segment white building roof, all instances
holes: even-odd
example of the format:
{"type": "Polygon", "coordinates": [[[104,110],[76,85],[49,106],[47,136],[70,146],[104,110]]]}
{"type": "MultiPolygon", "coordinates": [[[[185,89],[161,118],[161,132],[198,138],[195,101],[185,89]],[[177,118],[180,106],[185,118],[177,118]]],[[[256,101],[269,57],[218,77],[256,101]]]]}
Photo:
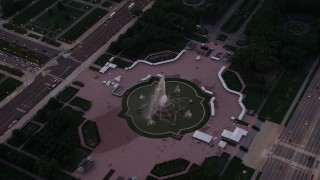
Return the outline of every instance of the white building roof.
{"type": "Polygon", "coordinates": [[[239,142],[242,137],[242,136],[246,136],[248,132],[245,130],[241,128],[237,127],[236,128],[233,132],[227,130],[223,130],[222,134],[221,135],[221,136],[237,142],[239,142]]]}
{"type": "Polygon", "coordinates": [[[213,138],[213,136],[207,134],[200,131],[196,130],[193,135],[193,137],[200,140],[205,142],[210,143],[213,138]]]}
{"type": "Polygon", "coordinates": [[[101,68],[99,72],[101,73],[105,73],[109,68],[108,66],[105,66],[101,68]]]}

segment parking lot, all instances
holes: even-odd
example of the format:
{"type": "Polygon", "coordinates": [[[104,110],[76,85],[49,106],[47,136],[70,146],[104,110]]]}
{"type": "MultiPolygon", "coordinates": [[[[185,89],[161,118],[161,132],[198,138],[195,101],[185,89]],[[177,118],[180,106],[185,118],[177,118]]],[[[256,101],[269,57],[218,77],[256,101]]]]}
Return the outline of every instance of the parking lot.
{"type": "Polygon", "coordinates": [[[34,74],[41,68],[35,63],[33,63],[31,62],[16,56],[14,56],[5,52],[0,51],[0,61],[2,61],[13,66],[15,66],[19,68],[34,74]]]}

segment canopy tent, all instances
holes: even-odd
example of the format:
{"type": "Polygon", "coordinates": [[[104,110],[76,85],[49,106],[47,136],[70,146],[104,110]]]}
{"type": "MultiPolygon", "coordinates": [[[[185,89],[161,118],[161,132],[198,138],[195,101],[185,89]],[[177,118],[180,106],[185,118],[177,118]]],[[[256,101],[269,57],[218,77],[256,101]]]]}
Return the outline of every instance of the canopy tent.
{"type": "Polygon", "coordinates": [[[226,142],[221,140],[218,145],[219,147],[224,149],[227,144],[226,142]]]}
{"type": "Polygon", "coordinates": [[[205,142],[210,143],[213,138],[213,136],[207,134],[200,131],[196,130],[193,135],[193,137],[200,140],[205,142]]]}

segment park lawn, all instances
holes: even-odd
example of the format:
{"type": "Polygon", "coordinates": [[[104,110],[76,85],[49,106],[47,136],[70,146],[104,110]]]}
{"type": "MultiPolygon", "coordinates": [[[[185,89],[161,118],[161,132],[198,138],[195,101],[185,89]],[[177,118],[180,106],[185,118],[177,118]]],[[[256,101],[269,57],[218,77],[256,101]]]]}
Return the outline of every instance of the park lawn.
{"type": "Polygon", "coordinates": [[[32,3],[33,5],[29,7],[13,18],[12,18],[11,22],[17,25],[22,25],[26,23],[32,19],[34,17],[43,11],[54,3],[58,2],[55,0],[40,0],[32,3]]]}
{"type": "Polygon", "coordinates": [[[301,72],[286,71],[281,78],[278,83],[276,87],[272,92],[271,95],[266,102],[259,114],[261,116],[265,119],[267,119],[272,122],[280,124],[297,94],[306,77],[307,73],[301,72]]]}
{"type": "Polygon", "coordinates": [[[241,82],[240,81],[234,72],[228,70],[224,72],[222,76],[226,83],[229,89],[240,92],[242,88],[241,82]]]}
{"type": "Polygon", "coordinates": [[[0,163],[0,179],[7,180],[35,180],[35,179],[9,166],[1,162],[0,163]]]}
{"type": "Polygon", "coordinates": [[[21,130],[27,137],[32,136],[40,127],[40,125],[30,122],[24,126],[21,130]]]}
{"type": "Polygon", "coordinates": [[[48,57],[33,51],[28,49],[25,47],[20,46],[16,44],[10,43],[6,41],[2,40],[0,40],[0,49],[3,51],[13,55],[27,60],[36,64],[41,65],[45,64],[49,59],[48,57]]]}
{"type": "Polygon", "coordinates": [[[91,105],[91,102],[78,96],[75,97],[71,100],[70,105],[71,105],[81,108],[83,110],[88,111],[91,107],[92,103],[91,105]]]}
{"type": "Polygon", "coordinates": [[[95,122],[91,121],[87,121],[82,127],[82,131],[85,143],[88,146],[94,148],[100,143],[100,138],[98,130],[95,122]]]}
{"type": "Polygon", "coordinates": [[[82,11],[68,6],[64,6],[64,8],[59,8],[56,6],[53,8],[51,8],[51,14],[47,13],[45,13],[35,21],[35,26],[37,26],[46,30],[57,32],[57,33],[61,31],[69,26],[85,13],[85,12],[82,11]]]}
{"type": "Polygon", "coordinates": [[[72,43],[84,33],[91,27],[96,23],[104,16],[108,13],[108,11],[98,8],[96,8],[89,14],[84,18],[76,24],[68,31],[62,35],[62,36],[58,39],[67,43],[72,43]]]}
{"type": "Polygon", "coordinates": [[[4,99],[14,91],[17,89],[15,88],[17,88],[23,84],[22,82],[10,77],[7,78],[7,79],[3,81],[0,85],[0,101],[2,101],[4,99]]]}
{"type": "Polygon", "coordinates": [[[68,87],[62,91],[57,97],[57,99],[61,101],[66,103],[67,102],[80,90],[72,87],[68,87]]]}
{"type": "Polygon", "coordinates": [[[232,179],[250,180],[253,175],[255,171],[255,170],[243,164],[241,159],[234,157],[230,162],[224,172],[222,176],[221,175],[221,179],[231,180],[232,179]]]}
{"type": "Polygon", "coordinates": [[[110,61],[109,60],[112,56],[108,54],[104,54],[100,56],[94,63],[100,66],[105,66],[106,63],[110,61]]]}

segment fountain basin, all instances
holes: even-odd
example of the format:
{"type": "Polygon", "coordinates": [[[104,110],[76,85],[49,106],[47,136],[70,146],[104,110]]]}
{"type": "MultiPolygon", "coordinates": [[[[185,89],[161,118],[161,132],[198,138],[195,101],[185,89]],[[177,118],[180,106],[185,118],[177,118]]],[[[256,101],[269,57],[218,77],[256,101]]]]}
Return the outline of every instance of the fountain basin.
{"type": "Polygon", "coordinates": [[[160,79],[156,77],[152,77],[149,81],[138,84],[127,90],[122,100],[122,110],[119,114],[119,116],[125,119],[130,127],[137,133],[144,136],[154,138],[160,138],[172,136],[182,135],[185,133],[194,131],[202,127],[207,122],[210,117],[210,110],[209,101],[211,96],[205,93],[196,85],[190,81],[179,78],[165,78],[165,85],[163,91],[167,93],[155,98],[155,91],[159,86],[160,79]]]}

